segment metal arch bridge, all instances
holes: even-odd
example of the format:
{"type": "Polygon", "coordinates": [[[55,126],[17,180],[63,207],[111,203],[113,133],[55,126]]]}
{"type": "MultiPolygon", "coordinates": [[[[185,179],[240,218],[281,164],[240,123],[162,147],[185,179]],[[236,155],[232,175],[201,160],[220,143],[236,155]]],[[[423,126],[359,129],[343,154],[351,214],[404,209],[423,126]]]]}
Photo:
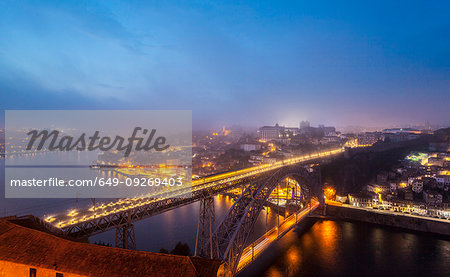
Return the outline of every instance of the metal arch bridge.
{"type": "MultiPolygon", "coordinates": [[[[323,200],[323,193],[320,180],[320,171],[319,167],[306,167],[299,164],[286,166],[270,172],[270,175],[262,175],[257,178],[253,179],[227,213],[223,220],[215,228],[214,215],[214,203],[212,198],[206,198],[201,200],[201,205],[198,230],[197,234],[196,251],[201,256],[218,259],[224,261],[224,265],[222,274],[229,275],[234,275],[248,263],[248,257],[253,258],[253,254],[242,259],[241,258],[247,247],[249,238],[259,214],[267,203],[270,195],[280,182],[288,177],[293,178],[298,180],[304,195],[304,199],[309,202],[307,207],[294,212],[296,218],[294,223],[298,222],[297,219],[297,213],[301,214],[307,211],[314,210],[323,200]]],[[[258,242],[258,247],[263,247],[267,242],[271,243],[274,239],[270,240],[270,231],[262,237],[263,241],[258,242]]],[[[254,246],[250,247],[253,253],[254,246]]],[[[277,234],[275,239],[279,239],[277,234]]]]}
{"type": "MultiPolygon", "coordinates": [[[[190,188],[175,189],[164,192],[151,198],[138,198],[117,200],[104,205],[110,207],[117,206],[121,208],[104,212],[91,209],[87,210],[73,211],[72,214],[50,217],[43,220],[44,225],[55,233],[75,239],[81,239],[116,228],[116,246],[126,248],[135,248],[135,244],[133,223],[140,220],[201,200],[200,205],[199,225],[197,235],[196,251],[201,255],[222,259],[226,262],[229,272],[235,273],[244,245],[247,240],[249,231],[253,227],[254,221],[274,187],[283,176],[298,176],[306,180],[309,185],[319,183],[310,179],[310,175],[302,165],[317,162],[321,160],[332,158],[344,152],[343,148],[319,153],[292,158],[277,162],[225,173],[218,174],[195,180],[190,188]],[[224,220],[215,228],[214,216],[213,195],[244,185],[248,185],[242,195],[229,211],[224,220]]],[[[321,195],[318,186],[309,186],[304,191],[311,190],[310,195],[321,195]]]]}

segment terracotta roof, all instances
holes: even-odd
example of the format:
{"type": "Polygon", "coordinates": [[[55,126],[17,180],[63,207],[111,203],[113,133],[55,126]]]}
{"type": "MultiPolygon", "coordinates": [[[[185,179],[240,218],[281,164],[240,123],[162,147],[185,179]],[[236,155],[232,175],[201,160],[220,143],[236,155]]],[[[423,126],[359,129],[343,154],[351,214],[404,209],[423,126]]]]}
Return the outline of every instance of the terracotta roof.
{"type": "Polygon", "coordinates": [[[39,231],[20,226],[5,220],[0,220],[0,260],[8,261],[31,266],[50,269],[63,272],[89,276],[178,276],[216,276],[217,269],[220,265],[220,261],[201,258],[137,251],[70,241],[39,231]]]}

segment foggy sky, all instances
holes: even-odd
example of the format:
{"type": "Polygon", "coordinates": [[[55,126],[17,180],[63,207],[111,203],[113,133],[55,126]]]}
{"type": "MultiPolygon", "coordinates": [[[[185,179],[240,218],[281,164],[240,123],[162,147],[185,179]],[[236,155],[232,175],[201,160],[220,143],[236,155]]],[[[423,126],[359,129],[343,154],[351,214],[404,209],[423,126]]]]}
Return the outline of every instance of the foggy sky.
{"type": "Polygon", "coordinates": [[[265,125],[278,123],[297,127],[300,120],[309,120],[314,124],[379,126],[398,125],[405,123],[422,124],[427,121],[433,124],[450,124],[450,35],[450,1],[378,1],[369,4],[362,1],[291,1],[251,1],[219,3],[191,1],[158,3],[119,1],[53,1],[1,1],[0,6],[0,109],[189,109],[193,111],[194,127],[212,127],[224,124],[265,125]]]}

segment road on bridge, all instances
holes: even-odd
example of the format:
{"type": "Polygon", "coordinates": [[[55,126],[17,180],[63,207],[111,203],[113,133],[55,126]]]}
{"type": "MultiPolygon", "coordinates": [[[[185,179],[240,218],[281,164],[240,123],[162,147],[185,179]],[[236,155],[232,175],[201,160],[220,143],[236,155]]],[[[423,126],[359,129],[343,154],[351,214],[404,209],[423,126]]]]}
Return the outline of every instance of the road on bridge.
{"type": "Polygon", "coordinates": [[[288,217],[281,223],[279,227],[275,227],[267,232],[262,236],[250,245],[244,249],[243,253],[238,264],[237,273],[243,269],[255,259],[259,255],[265,250],[275,241],[282,237],[286,233],[297,223],[307,216],[310,212],[314,211],[319,205],[319,201],[313,201],[311,207],[306,207],[296,214],[293,214],[288,217]]]}
{"type": "Polygon", "coordinates": [[[64,231],[81,224],[92,223],[92,225],[100,225],[96,222],[111,216],[119,217],[124,214],[133,209],[152,205],[157,207],[159,202],[163,202],[169,199],[179,198],[191,194],[199,193],[203,190],[225,185],[226,189],[226,184],[234,181],[283,167],[303,162],[313,161],[322,158],[329,158],[345,151],[341,148],[338,149],[287,159],[268,164],[261,165],[234,171],[217,174],[194,180],[191,187],[183,188],[174,188],[166,190],[158,194],[150,196],[153,198],[144,197],[123,199],[102,204],[98,206],[82,209],[74,210],[61,214],[53,216],[47,216],[44,221],[64,231]]]}

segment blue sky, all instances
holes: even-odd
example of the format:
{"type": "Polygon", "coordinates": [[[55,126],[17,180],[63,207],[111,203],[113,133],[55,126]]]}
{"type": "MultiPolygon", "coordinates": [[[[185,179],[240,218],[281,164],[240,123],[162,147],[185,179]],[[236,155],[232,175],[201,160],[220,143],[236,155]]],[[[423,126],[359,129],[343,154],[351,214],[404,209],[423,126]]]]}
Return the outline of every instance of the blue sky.
{"type": "Polygon", "coordinates": [[[386,126],[405,123],[420,124],[427,120],[433,123],[450,124],[450,1],[342,1],[260,1],[235,1],[191,1],[43,1],[0,1],[0,109],[192,109],[194,125],[210,127],[234,123],[245,125],[280,124],[297,125],[300,120],[308,119],[315,124],[386,126]]]}

